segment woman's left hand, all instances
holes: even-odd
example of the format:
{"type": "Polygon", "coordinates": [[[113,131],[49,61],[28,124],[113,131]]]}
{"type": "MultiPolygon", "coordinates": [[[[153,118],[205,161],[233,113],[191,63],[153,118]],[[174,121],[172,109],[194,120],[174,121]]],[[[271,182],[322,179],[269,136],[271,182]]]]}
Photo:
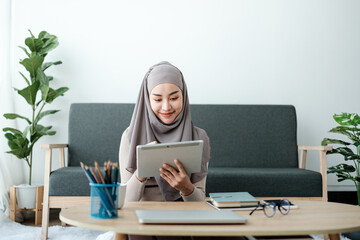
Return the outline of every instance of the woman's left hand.
{"type": "Polygon", "coordinates": [[[187,175],[185,170],[183,166],[179,160],[175,159],[174,162],[179,171],[167,164],[163,164],[163,168],[160,168],[161,173],[160,176],[164,179],[174,188],[180,191],[183,196],[186,196],[190,194],[194,191],[194,186],[187,175]]]}

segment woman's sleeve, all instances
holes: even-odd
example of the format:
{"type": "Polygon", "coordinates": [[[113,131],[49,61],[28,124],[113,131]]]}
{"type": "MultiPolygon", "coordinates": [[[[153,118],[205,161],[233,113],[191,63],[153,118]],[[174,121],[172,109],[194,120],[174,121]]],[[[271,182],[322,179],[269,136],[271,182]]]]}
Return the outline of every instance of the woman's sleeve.
{"type": "Polygon", "coordinates": [[[122,135],[121,140],[119,152],[120,172],[121,179],[121,183],[125,183],[127,185],[125,201],[139,201],[141,198],[143,194],[146,182],[147,181],[141,182],[139,181],[134,174],[130,172],[126,169],[126,165],[127,165],[130,147],[129,141],[127,136],[128,134],[128,129],[126,129],[122,135]]]}
{"type": "Polygon", "coordinates": [[[206,190],[205,188],[209,162],[210,160],[210,141],[208,136],[205,130],[199,128],[195,128],[199,134],[199,138],[203,140],[205,145],[209,146],[207,147],[208,151],[204,150],[203,154],[205,159],[208,159],[207,163],[202,166],[202,171],[206,172],[205,176],[198,181],[194,183],[193,182],[194,188],[195,187],[193,192],[190,195],[186,196],[182,196],[183,200],[186,201],[204,201],[206,196],[206,190]]]}
{"type": "Polygon", "coordinates": [[[193,184],[194,186],[194,190],[191,194],[186,196],[182,196],[182,197],[185,202],[188,201],[204,201],[205,199],[205,191],[206,179],[206,175],[204,178],[197,182],[193,184]]]}

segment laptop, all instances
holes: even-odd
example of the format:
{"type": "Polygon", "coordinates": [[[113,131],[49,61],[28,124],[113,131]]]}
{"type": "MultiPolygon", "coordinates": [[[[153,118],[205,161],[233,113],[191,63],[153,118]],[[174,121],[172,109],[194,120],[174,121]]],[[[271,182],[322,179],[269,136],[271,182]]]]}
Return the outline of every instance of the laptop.
{"type": "Polygon", "coordinates": [[[242,224],[246,223],[246,218],[232,211],[203,210],[136,210],[136,213],[139,223],[146,224],[242,224]]]}

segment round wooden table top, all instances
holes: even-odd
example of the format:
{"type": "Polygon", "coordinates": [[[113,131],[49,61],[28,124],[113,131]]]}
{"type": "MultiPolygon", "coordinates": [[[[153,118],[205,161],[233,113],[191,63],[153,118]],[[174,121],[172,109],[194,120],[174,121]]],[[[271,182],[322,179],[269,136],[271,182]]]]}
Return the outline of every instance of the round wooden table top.
{"type": "Polygon", "coordinates": [[[220,225],[193,225],[139,224],[135,211],[148,209],[151,210],[212,210],[217,211],[205,202],[126,202],[124,206],[118,213],[118,218],[114,219],[98,219],[90,217],[90,205],[77,206],[63,209],[60,214],[60,220],[71,225],[103,231],[112,231],[118,234],[129,234],[148,235],[179,236],[266,236],[324,234],[333,234],[360,230],[360,207],[352,205],[330,202],[291,199],[292,202],[299,207],[296,209],[291,209],[289,215],[283,215],[277,210],[275,216],[271,218],[266,217],[262,210],[257,210],[250,216],[250,211],[235,211],[239,214],[247,218],[246,224],[220,225]]]}

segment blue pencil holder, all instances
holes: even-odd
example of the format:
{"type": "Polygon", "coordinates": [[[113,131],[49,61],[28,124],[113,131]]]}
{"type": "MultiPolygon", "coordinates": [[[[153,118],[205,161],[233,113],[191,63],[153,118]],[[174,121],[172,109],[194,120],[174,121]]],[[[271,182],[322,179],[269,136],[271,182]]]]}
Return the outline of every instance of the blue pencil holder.
{"type": "Polygon", "coordinates": [[[91,207],[90,216],[94,218],[99,218],[103,219],[116,218],[118,217],[118,197],[119,187],[120,183],[112,184],[100,184],[90,183],[91,193],[91,207]]]}

